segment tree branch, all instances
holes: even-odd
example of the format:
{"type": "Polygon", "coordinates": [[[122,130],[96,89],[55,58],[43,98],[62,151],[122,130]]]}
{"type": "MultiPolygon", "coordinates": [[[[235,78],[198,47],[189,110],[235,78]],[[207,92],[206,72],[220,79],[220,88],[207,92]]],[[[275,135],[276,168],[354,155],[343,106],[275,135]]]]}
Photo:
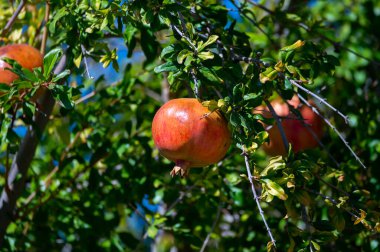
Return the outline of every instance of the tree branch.
{"type": "Polygon", "coordinates": [[[336,128],[336,127],[332,125],[330,121],[323,117],[315,107],[311,105],[308,101],[299,94],[298,95],[298,96],[303,103],[312,109],[313,112],[323,119],[328,126],[336,133],[346,146],[357,161],[358,162],[359,162],[362,167],[366,169],[366,166],[364,165],[356,154],[345,139],[342,135],[336,128]]]}
{"type": "Polygon", "coordinates": [[[280,119],[277,115],[273,107],[268,100],[264,100],[274,119],[276,120],[283,143],[287,154],[289,150],[289,143],[286,136],[285,132],[280,119]]]}
{"type": "Polygon", "coordinates": [[[288,79],[292,85],[293,85],[302,90],[308,94],[316,98],[317,100],[325,105],[338,114],[344,119],[346,124],[348,124],[349,120],[349,117],[344,115],[344,114],[327,102],[322,98],[317,95],[304,87],[298,83],[297,82],[297,81],[290,79],[288,79]]]}
{"type": "Polygon", "coordinates": [[[14,12],[12,16],[7,23],[3,30],[2,29],[1,37],[5,37],[6,36],[13,25],[21,11],[24,7],[26,3],[26,0],[21,0],[21,1],[15,12],[14,12]]]}
{"type": "Polygon", "coordinates": [[[212,233],[215,229],[216,225],[217,224],[219,220],[222,207],[222,204],[219,204],[217,212],[215,219],[213,223],[210,231],[206,237],[200,250],[200,252],[203,252],[205,250],[210,239],[210,237],[212,233]]]}
{"type": "Polygon", "coordinates": [[[48,0],[46,3],[45,15],[44,19],[44,23],[45,27],[44,27],[42,40],[41,45],[41,49],[40,51],[42,55],[45,55],[47,39],[48,37],[48,27],[46,26],[49,19],[50,11],[50,3],[48,0]]]}
{"type": "Polygon", "coordinates": [[[259,213],[262,219],[267,230],[269,236],[274,247],[276,248],[276,242],[272,234],[269,226],[266,221],[263,210],[262,210],[257,193],[252,179],[252,175],[250,169],[249,159],[248,155],[245,150],[245,147],[244,147],[242,156],[243,155],[245,159],[245,162],[248,178],[251,185],[251,189],[258,208],[259,209],[259,213]]]}
{"type": "MultiPolygon", "coordinates": [[[[2,246],[6,232],[8,226],[14,218],[15,213],[14,212],[17,200],[22,193],[30,164],[33,159],[39,141],[39,137],[43,131],[47,124],[55,102],[50,92],[46,89],[39,101],[43,109],[43,113],[36,113],[34,121],[35,127],[29,126],[26,135],[22,141],[18,151],[15,156],[9,172],[8,185],[11,191],[8,193],[3,189],[0,200],[0,247],[2,246]]],[[[55,74],[60,73],[64,69],[66,58],[64,54],[54,71],[55,74]]]]}
{"type": "Polygon", "coordinates": [[[297,116],[297,117],[302,123],[302,124],[312,136],[316,141],[321,148],[326,152],[329,157],[335,164],[338,168],[340,166],[339,162],[335,159],[333,155],[329,152],[326,146],[321,142],[319,138],[314,131],[310,126],[310,125],[305,122],[304,118],[296,113],[295,112],[296,108],[295,108],[289,104],[289,102],[285,99],[283,97],[281,93],[280,95],[293,113],[293,114],[297,116]]]}

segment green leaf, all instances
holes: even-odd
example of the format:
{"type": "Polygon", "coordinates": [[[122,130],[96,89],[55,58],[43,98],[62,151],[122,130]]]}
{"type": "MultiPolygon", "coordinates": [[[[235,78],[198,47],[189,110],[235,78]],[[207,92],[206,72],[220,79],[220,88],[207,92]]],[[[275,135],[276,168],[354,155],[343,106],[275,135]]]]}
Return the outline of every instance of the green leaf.
{"type": "Polygon", "coordinates": [[[214,110],[218,109],[218,102],[214,100],[210,100],[208,101],[203,101],[202,104],[203,106],[208,108],[211,111],[216,111],[214,110]]]}
{"type": "Polygon", "coordinates": [[[56,82],[62,79],[71,74],[70,70],[66,70],[53,77],[52,82],[56,82]]]}
{"type": "Polygon", "coordinates": [[[261,179],[259,180],[263,183],[263,187],[264,187],[267,189],[268,193],[281,199],[282,200],[286,200],[288,197],[284,190],[280,185],[273,181],[269,179],[261,179]]]}
{"type": "Polygon", "coordinates": [[[305,41],[297,40],[299,41],[297,41],[293,44],[289,46],[284,47],[279,50],[283,51],[290,51],[295,50],[299,48],[300,48],[305,45],[305,41]]]}
{"type": "Polygon", "coordinates": [[[161,58],[165,58],[166,56],[175,52],[175,46],[172,44],[168,46],[163,49],[160,55],[161,58]]]}
{"type": "Polygon", "coordinates": [[[174,64],[172,61],[169,61],[165,63],[154,68],[154,72],[156,73],[167,72],[175,72],[179,70],[174,64]]]}
{"type": "Polygon", "coordinates": [[[140,43],[142,49],[146,57],[146,63],[150,63],[154,61],[156,57],[157,49],[158,51],[159,44],[156,40],[156,36],[154,34],[152,30],[146,29],[142,29],[141,32],[141,37],[144,38],[144,42],[142,43],[140,43]]]}
{"type": "Polygon", "coordinates": [[[218,36],[216,35],[211,35],[206,42],[198,46],[197,50],[199,51],[197,52],[200,52],[208,46],[216,42],[218,38],[218,36]]]}
{"type": "Polygon", "coordinates": [[[148,230],[147,231],[148,236],[153,239],[154,238],[155,238],[158,232],[158,229],[154,226],[149,226],[148,230]]]}
{"type": "Polygon", "coordinates": [[[190,50],[184,49],[184,50],[180,51],[177,57],[177,62],[180,64],[182,64],[186,57],[191,55],[193,53],[189,51],[190,50]]]}
{"type": "Polygon", "coordinates": [[[27,117],[32,118],[32,117],[35,113],[36,109],[35,105],[29,102],[24,102],[23,105],[23,110],[27,117]]]}
{"type": "Polygon", "coordinates": [[[33,87],[32,83],[29,81],[17,80],[13,83],[16,87],[17,85],[17,88],[18,90],[23,89],[28,89],[33,87]]]}
{"type": "Polygon", "coordinates": [[[274,68],[270,67],[265,70],[267,71],[261,72],[259,78],[260,76],[260,82],[264,83],[268,81],[272,81],[277,78],[278,71],[273,69],[274,68]]]}
{"type": "Polygon", "coordinates": [[[232,112],[230,116],[230,122],[233,127],[237,127],[240,126],[240,118],[238,113],[236,112],[232,112]]]}
{"type": "Polygon", "coordinates": [[[74,107],[74,103],[72,100],[72,88],[66,87],[68,86],[59,85],[55,85],[51,88],[53,96],[59,103],[63,108],[67,109],[71,109],[74,107]]]}
{"type": "Polygon", "coordinates": [[[285,78],[284,85],[285,83],[284,87],[285,85],[285,90],[289,90],[293,89],[293,86],[288,78],[285,78]]]}
{"type": "Polygon", "coordinates": [[[48,27],[51,34],[54,34],[56,29],[56,23],[65,16],[69,13],[66,9],[66,7],[64,7],[60,9],[55,13],[53,18],[49,23],[48,27]]]}
{"type": "Polygon", "coordinates": [[[282,169],[286,168],[286,164],[282,157],[283,156],[275,156],[277,157],[272,157],[269,161],[269,163],[265,169],[259,174],[262,176],[266,176],[271,173],[282,169]]]}
{"type": "Polygon", "coordinates": [[[50,76],[51,72],[52,72],[55,65],[62,55],[62,49],[58,48],[51,50],[44,56],[43,64],[44,68],[44,74],[43,74],[46,79],[50,76]]]}
{"type": "Polygon", "coordinates": [[[320,251],[320,245],[316,242],[312,240],[312,242],[311,240],[312,245],[316,251],[320,251]]]}
{"type": "Polygon", "coordinates": [[[213,59],[214,58],[214,54],[212,52],[208,51],[206,52],[202,52],[198,54],[198,57],[203,60],[213,59]]]}
{"type": "Polygon", "coordinates": [[[11,126],[12,119],[9,117],[7,116],[6,115],[2,121],[0,134],[1,136],[1,144],[4,144],[8,134],[7,135],[9,128],[10,124],[11,126]]]}
{"type": "Polygon", "coordinates": [[[9,85],[0,83],[0,94],[4,92],[8,92],[11,88],[11,86],[9,85]]]}
{"type": "Polygon", "coordinates": [[[135,36],[138,31],[138,29],[131,24],[133,23],[127,23],[125,27],[124,33],[123,36],[125,41],[128,48],[128,55],[126,56],[131,57],[132,55],[132,53],[136,45],[136,41],[135,36]]]}
{"type": "Polygon", "coordinates": [[[207,79],[212,82],[222,83],[222,79],[218,77],[214,71],[210,68],[204,67],[200,67],[199,70],[200,73],[207,79]]]}

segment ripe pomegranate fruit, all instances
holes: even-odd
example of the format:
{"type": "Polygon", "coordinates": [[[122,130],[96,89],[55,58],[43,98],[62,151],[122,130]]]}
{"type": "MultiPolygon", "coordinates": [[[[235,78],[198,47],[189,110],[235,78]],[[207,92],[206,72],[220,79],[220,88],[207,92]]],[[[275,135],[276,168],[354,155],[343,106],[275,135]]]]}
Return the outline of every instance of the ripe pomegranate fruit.
{"type": "Polygon", "coordinates": [[[13,45],[9,45],[0,47],[0,83],[4,83],[10,85],[14,80],[18,78],[18,76],[10,71],[4,68],[10,68],[11,66],[1,59],[6,57],[14,60],[18,62],[21,66],[30,70],[37,67],[41,67],[43,64],[43,55],[36,49],[28,45],[24,44],[17,44],[13,45]]]}
{"type": "MultiPolygon", "coordinates": [[[[282,118],[282,124],[286,136],[289,142],[292,146],[293,151],[297,152],[317,147],[318,146],[318,142],[310,131],[313,131],[318,139],[321,139],[323,135],[323,120],[316,114],[308,106],[301,104],[299,98],[295,95],[288,102],[290,105],[299,110],[304,120],[303,122],[293,113],[291,111],[286,103],[282,99],[277,99],[271,102],[271,104],[278,116],[282,118]],[[308,125],[309,129],[304,125],[304,124],[308,125]]],[[[270,142],[263,145],[263,149],[267,154],[272,156],[279,155],[287,155],[279,129],[275,121],[274,125],[268,127],[269,138],[270,142]]],[[[255,113],[260,112],[265,118],[273,118],[269,110],[266,106],[260,106],[255,109],[255,113]]],[[[313,105],[313,101],[308,101],[313,105]]]]}
{"type": "Polygon", "coordinates": [[[190,168],[195,167],[203,167],[217,162],[223,158],[232,142],[226,119],[218,112],[211,112],[196,99],[192,98],[181,98],[171,100],[164,104],[157,112],[154,117],[152,125],[152,132],[154,143],[162,155],[170,160],[175,162],[175,167],[170,173],[172,176],[180,174],[182,177],[187,176],[190,168]]]}

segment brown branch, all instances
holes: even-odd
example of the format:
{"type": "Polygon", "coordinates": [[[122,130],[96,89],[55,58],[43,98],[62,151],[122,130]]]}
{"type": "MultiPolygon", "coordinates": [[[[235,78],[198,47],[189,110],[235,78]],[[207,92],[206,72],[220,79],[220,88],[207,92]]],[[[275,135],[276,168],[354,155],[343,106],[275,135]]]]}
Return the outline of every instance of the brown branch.
{"type": "Polygon", "coordinates": [[[298,95],[298,96],[302,102],[312,109],[313,112],[322,118],[325,122],[338,136],[349,150],[356,160],[362,167],[366,169],[366,167],[362,162],[360,159],[353,150],[345,139],[342,135],[336,128],[336,127],[332,125],[330,121],[323,117],[315,107],[311,105],[308,101],[299,94],[298,95]]]}
{"type": "Polygon", "coordinates": [[[308,94],[312,96],[317,99],[320,103],[322,103],[338,114],[344,119],[346,124],[350,123],[349,122],[349,117],[345,115],[337,109],[327,102],[326,101],[326,100],[320,97],[306,88],[299,84],[296,80],[288,79],[292,85],[293,85],[302,90],[308,94]]]}
{"type": "Polygon", "coordinates": [[[286,151],[287,154],[289,150],[289,143],[286,136],[285,132],[280,119],[277,115],[273,107],[268,100],[264,100],[274,119],[276,120],[279,131],[286,151]]]}
{"type": "Polygon", "coordinates": [[[245,150],[245,148],[243,145],[243,151],[242,155],[243,155],[245,159],[245,162],[248,178],[251,185],[251,189],[253,194],[254,199],[259,210],[259,213],[262,219],[267,230],[269,236],[274,247],[275,249],[276,247],[276,242],[273,236],[270,228],[269,225],[268,225],[264,215],[264,211],[262,210],[256,190],[252,179],[252,175],[250,169],[249,159],[248,155],[245,150]]]}
{"type": "MultiPolygon", "coordinates": [[[[20,145],[19,149],[14,158],[11,167],[8,178],[8,185],[10,189],[9,195],[4,189],[0,198],[0,247],[2,246],[8,225],[13,221],[15,214],[15,208],[17,200],[23,191],[28,171],[30,164],[33,159],[39,141],[39,137],[44,130],[47,124],[55,102],[51,94],[47,89],[39,100],[44,113],[37,113],[34,118],[35,126],[33,127],[29,126],[26,134],[20,145]]],[[[53,73],[57,74],[63,71],[66,61],[65,54],[56,67],[53,73]]]]}
{"type": "MultiPolygon", "coordinates": [[[[305,187],[302,187],[302,189],[309,192],[320,196],[325,200],[327,200],[336,206],[339,204],[334,198],[330,197],[319,192],[305,187]]],[[[344,207],[340,207],[340,209],[342,209],[348,213],[349,214],[356,219],[359,219],[359,216],[352,212],[348,210],[344,207]]]]}
{"type": "Polygon", "coordinates": [[[297,119],[301,121],[303,125],[316,141],[321,148],[326,152],[329,157],[335,164],[338,168],[340,166],[339,162],[335,159],[333,155],[329,152],[326,146],[322,143],[317,135],[314,131],[310,126],[311,125],[307,124],[302,116],[295,112],[296,109],[292,106],[291,106],[287,100],[283,98],[282,94],[280,94],[280,95],[293,113],[293,114],[297,116],[297,119]]]}
{"type": "Polygon", "coordinates": [[[3,30],[2,29],[1,37],[5,37],[8,33],[9,32],[21,11],[24,7],[26,3],[26,0],[21,0],[21,1],[15,12],[14,12],[12,16],[7,23],[3,30]]]}
{"type": "Polygon", "coordinates": [[[47,23],[49,19],[50,11],[50,3],[48,0],[46,3],[45,15],[44,19],[44,23],[45,27],[44,27],[40,51],[42,55],[45,55],[46,50],[46,46],[48,35],[48,30],[47,23]]]}

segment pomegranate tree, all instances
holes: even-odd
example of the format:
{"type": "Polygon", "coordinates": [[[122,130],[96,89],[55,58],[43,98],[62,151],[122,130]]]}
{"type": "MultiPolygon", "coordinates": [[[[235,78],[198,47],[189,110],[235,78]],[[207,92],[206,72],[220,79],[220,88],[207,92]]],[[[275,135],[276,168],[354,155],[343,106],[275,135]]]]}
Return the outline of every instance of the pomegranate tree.
{"type": "Polygon", "coordinates": [[[212,112],[201,104],[197,99],[191,98],[180,98],[169,101],[160,108],[155,115],[152,125],[152,132],[154,143],[162,155],[170,160],[175,162],[175,168],[169,173],[173,176],[178,174],[182,176],[188,176],[189,168],[196,167],[203,167],[217,162],[223,158],[227,151],[231,143],[231,138],[227,123],[223,115],[216,111],[212,112]]]}

